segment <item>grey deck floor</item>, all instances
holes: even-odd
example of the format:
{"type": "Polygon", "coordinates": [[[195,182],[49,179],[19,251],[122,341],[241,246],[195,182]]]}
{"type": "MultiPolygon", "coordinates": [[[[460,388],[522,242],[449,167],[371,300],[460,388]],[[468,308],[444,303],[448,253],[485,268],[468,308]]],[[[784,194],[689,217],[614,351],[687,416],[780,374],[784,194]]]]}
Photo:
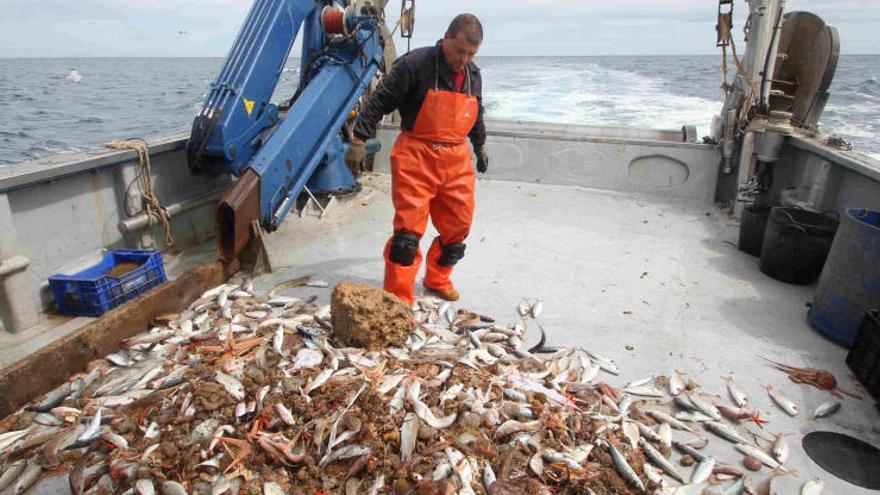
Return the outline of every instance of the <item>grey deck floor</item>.
{"type": "MultiPolygon", "coordinates": [[[[847,351],[814,332],[806,322],[806,305],[812,298],[814,288],[789,285],[771,279],[759,272],[757,259],[736,250],[737,224],[714,206],[660,198],[573,187],[481,180],[477,186],[477,209],[466,256],[452,277],[463,296],[457,307],[467,307],[507,323],[515,321],[515,307],[522,297],[544,299],[543,323],[549,334],[548,345],[568,346],[579,345],[615,359],[623,370],[621,377],[603,376],[611,384],[621,386],[632,379],[681,369],[707,392],[728,400],[721,375],[733,375],[749,394],[751,403],[770,421],[764,434],[783,432],[794,450],[788,465],[797,469],[800,477],[777,478],[780,493],[799,493],[799,485],[817,475],[829,484],[826,493],[859,493],[859,488],[835,480],[805,456],[799,442],[804,433],[819,429],[845,432],[880,445],[880,422],[872,400],[846,399],[838,415],[818,421],[808,420],[817,405],[833,398],[829,393],[791,383],[783,374],[764,365],[758,355],[793,365],[823,368],[833,372],[845,387],[853,384],[844,361],[847,351]],[[761,384],[771,384],[801,404],[802,413],[793,420],[772,404],[761,384]]],[[[383,270],[381,251],[391,231],[390,178],[380,175],[364,179],[365,192],[332,209],[323,219],[288,220],[280,231],[268,236],[267,247],[276,272],[263,276],[257,285],[267,289],[276,282],[310,273],[333,284],[345,279],[381,286],[383,270]]],[[[720,461],[740,466],[741,456],[729,444],[707,433],[712,439],[709,450],[720,461]]],[[[322,300],[328,302],[330,289],[316,289],[322,300]]],[[[421,243],[425,250],[434,234],[430,230],[421,243]]]]}
{"type": "MultiPolygon", "coordinates": [[[[681,370],[701,385],[701,391],[718,395],[721,401],[728,401],[721,375],[733,375],[749,394],[751,403],[769,421],[764,434],[784,432],[793,450],[788,466],[797,469],[799,477],[783,476],[773,479],[773,493],[800,493],[800,485],[815,476],[827,481],[826,493],[871,493],[835,479],[807,458],[799,444],[803,434],[818,429],[844,432],[880,445],[880,422],[872,400],[845,399],[842,410],[830,419],[808,420],[815,406],[832,398],[828,393],[789,382],[784,375],[764,365],[758,355],[793,365],[826,368],[845,386],[853,385],[844,361],[847,351],[823,338],[806,324],[805,304],[812,299],[813,288],[788,285],[766,277],[758,270],[757,259],[736,250],[737,225],[724,213],[711,205],[575,187],[481,180],[477,184],[477,211],[465,259],[458,265],[454,279],[463,299],[456,305],[494,316],[501,323],[514,322],[516,305],[523,297],[543,299],[545,307],[541,320],[549,335],[548,346],[581,346],[615,359],[624,372],[618,377],[603,373],[599,378],[618,387],[635,378],[681,370]],[[792,420],[771,403],[761,384],[771,384],[801,404],[802,413],[792,420]]],[[[280,281],[311,273],[331,286],[345,279],[382,286],[382,248],[391,231],[390,177],[378,175],[363,178],[364,192],[333,207],[323,219],[290,217],[279,231],[265,237],[275,272],[259,277],[256,288],[267,290],[280,281]]],[[[213,257],[213,245],[206,244],[168,260],[171,273],[213,257]]],[[[706,433],[712,440],[706,450],[720,461],[741,467],[741,456],[726,442],[706,433]]],[[[65,478],[43,482],[36,492],[49,493],[66,484],[65,478]]],[[[329,302],[330,289],[302,288],[302,294],[317,294],[322,302],[329,302]]],[[[421,245],[426,249],[434,233],[430,229],[421,245]]],[[[769,479],[766,467],[756,478],[769,479]]]]}

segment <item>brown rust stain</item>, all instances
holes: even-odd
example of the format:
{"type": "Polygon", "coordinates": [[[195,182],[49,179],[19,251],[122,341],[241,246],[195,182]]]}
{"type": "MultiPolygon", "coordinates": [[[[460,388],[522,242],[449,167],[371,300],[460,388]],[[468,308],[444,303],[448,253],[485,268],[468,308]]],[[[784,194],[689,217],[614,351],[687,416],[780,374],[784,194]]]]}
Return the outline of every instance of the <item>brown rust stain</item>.
{"type": "Polygon", "coordinates": [[[122,339],[132,336],[144,330],[154,318],[161,314],[177,312],[185,308],[206,290],[225,281],[236,268],[217,261],[198,266],[186,272],[173,281],[166,282],[136,299],[128,302],[110,311],[100,318],[0,371],[0,418],[7,416],[39,395],[56,387],[68,379],[70,375],[83,371],[88,362],[117,350],[122,339]]]}
{"type": "Polygon", "coordinates": [[[92,197],[95,209],[96,219],[95,223],[101,227],[101,232],[102,246],[112,245],[110,233],[108,230],[108,225],[110,222],[107,210],[101,197],[102,189],[101,180],[97,171],[90,174],[90,179],[92,191],[92,197]]]}

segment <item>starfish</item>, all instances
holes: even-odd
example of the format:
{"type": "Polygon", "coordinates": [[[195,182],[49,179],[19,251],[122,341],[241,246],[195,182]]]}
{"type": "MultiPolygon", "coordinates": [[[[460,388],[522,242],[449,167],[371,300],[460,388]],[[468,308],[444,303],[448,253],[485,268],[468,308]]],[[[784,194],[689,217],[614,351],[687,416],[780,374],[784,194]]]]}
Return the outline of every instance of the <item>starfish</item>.
{"type": "Polygon", "coordinates": [[[755,411],[754,415],[749,419],[756,424],[759,428],[763,429],[763,424],[768,424],[770,421],[762,419],[759,412],[755,411]]]}

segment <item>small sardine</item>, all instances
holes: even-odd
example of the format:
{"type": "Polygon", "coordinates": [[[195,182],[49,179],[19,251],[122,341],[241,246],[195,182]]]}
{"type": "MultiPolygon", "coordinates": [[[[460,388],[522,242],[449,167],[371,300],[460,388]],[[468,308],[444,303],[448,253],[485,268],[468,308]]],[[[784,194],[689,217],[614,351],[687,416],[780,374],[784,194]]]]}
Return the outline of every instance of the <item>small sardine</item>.
{"type": "Polygon", "coordinates": [[[72,392],[70,385],[66,383],[45,395],[42,400],[34,404],[29,405],[25,408],[30,411],[41,412],[48,412],[53,408],[61,404],[72,392]]]}
{"type": "Polygon", "coordinates": [[[776,439],[771,447],[771,454],[775,460],[777,460],[780,464],[784,464],[787,460],[790,454],[790,446],[784,438],[783,434],[775,434],[776,439]]]}
{"type": "Polygon", "coordinates": [[[667,423],[661,423],[658,428],[658,434],[660,438],[660,443],[667,448],[671,448],[672,444],[672,433],[670,425],[667,423]]]}
{"type": "Polygon", "coordinates": [[[31,458],[27,463],[25,468],[14,483],[12,493],[15,495],[20,495],[29,489],[39,478],[44,468],[36,460],[36,458],[31,458]]]}
{"type": "Polygon", "coordinates": [[[830,401],[820,404],[815,410],[812,419],[824,418],[830,416],[839,411],[842,406],[841,402],[835,401],[830,401]]]}
{"type": "Polygon", "coordinates": [[[655,381],[656,377],[652,374],[651,376],[645,377],[628,382],[623,388],[638,387],[643,386],[647,384],[655,381]]]}
{"type": "Polygon", "coordinates": [[[772,386],[770,384],[761,386],[766,389],[773,402],[775,403],[788,414],[793,417],[798,415],[799,411],[799,406],[794,401],[782,394],[776,391],[774,391],[772,386]]]}
{"type": "Polygon", "coordinates": [[[100,437],[101,429],[101,424],[102,408],[99,407],[95,415],[84,432],[77,437],[76,441],[71,448],[80,448],[89,445],[100,437]]]}
{"type": "Polygon", "coordinates": [[[722,377],[726,382],[729,395],[735,404],[739,407],[746,407],[748,401],[748,397],[744,390],[737,384],[731,376],[722,377]]]}
{"type": "MultiPolygon", "coordinates": [[[[188,495],[186,489],[181,483],[171,480],[165,480],[160,487],[160,491],[161,495],[188,495]]],[[[270,493],[265,491],[265,485],[264,488],[264,493],[269,493],[269,495],[275,495],[274,493],[270,493]]]]}
{"type": "Polygon", "coordinates": [[[698,461],[700,461],[708,457],[708,456],[702,453],[698,450],[691,446],[686,443],[679,442],[677,441],[673,441],[673,446],[682,453],[689,455],[698,461]]]}
{"type": "Polygon", "coordinates": [[[627,461],[624,455],[616,448],[611,443],[607,443],[607,447],[612,457],[615,467],[622,478],[632,485],[638,488],[639,492],[645,492],[645,488],[644,484],[627,461]]]}
{"type": "Polygon", "coordinates": [[[818,478],[813,479],[808,481],[802,486],[801,491],[801,495],[822,495],[825,485],[823,481],[818,478]]]}
{"type": "Polygon", "coordinates": [[[113,432],[109,431],[105,431],[105,432],[101,434],[101,439],[109,443],[118,449],[122,449],[123,450],[128,449],[129,446],[126,438],[113,432]]]}
{"type": "Polygon", "coordinates": [[[245,397],[245,393],[244,386],[237,379],[218,370],[215,373],[215,380],[224,387],[225,391],[236,400],[239,401],[245,397]]]}
{"type": "Polygon", "coordinates": [[[708,422],[703,425],[707,430],[728,441],[735,443],[747,444],[750,442],[733,428],[721,422],[708,422]]]}
{"type": "Polygon", "coordinates": [[[685,384],[677,372],[673,371],[674,372],[670,373],[668,386],[670,395],[677,396],[683,392],[686,388],[685,384]]]}
{"type": "Polygon", "coordinates": [[[634,395],[646,397],[662,397],[665,395],[662,391],[658,389],[653,386],[640,386],[638,387],[628,387],[623,389],[624,392],[634,395]]]}
{"type": "Polygon", "coordinates": [[[592,360],[598,364],[602,370],[615,375],[619,375],[621,372],[619,368],[613,360],[604,357],[594,352],[586,351],[588,355],[592,358],[592,360]]]}
{"type": "Polygon", "coordinates": [[[660,422],[668,423],[672,427],[676,429],[689,432],[694,434],[694,430],[682,422],[672,417],[667,414],[660,411],[650,410],[646,413],[656,420],[660,422]]]}
{"type": "Polygon", "coordinates": [[[419,417],[414,413],[407,413],[406,417],[404,418],[400,433],[401,453],[401,460],[405,462],[412,458],[418,438],[418,432],[420,425],[419,417]]]}
{"type": "Polygon", "coordinates": [[[0,493],[14,481],[15,481],[24,470],[27,464],[26,459],[21,459],[16,461],[15,461],[8,464],[0,477],[0,493]]]}
{"type": "Polygon", "coordinates": [[[639,440],[639,445],[641,446],[649,460],[656,466],[660,468],[673,478],[681,483],[685,483],[685,480],[669,460],[665,457],[655,448],[643,438],[639,440]]]}
{"type": "Polygon", "coordinates": [[[360,445],[346,445],[324,456],[317,465],[322,468],[336,461],[348,459],[355,457],[359,457],[371,453],[371,449],[368,447],[360,445]]]}
{"type": "Polygon", "coordinates": [[[699,462],[693,471],[690,482],[693,484],[698,484],[703,483],[708,480],[711,475],[716,463],[715,457],[706,457],[699,462]]]}
{"type": "Polygon", "coordinates": [[[736,444],[735,448],[743,454],[757,458],[762,463],[772,469],[781,468],[784,472],[788,472],[788,470],[772,457],[762,450],[747,444],[736,444]]]}
{"type": "Polygon", "coordinates": [[[155,495],[155,488],[153,483],[151,479],[140,479],[136,482],[135,487],[138,495],[155,495]]]}
{"type": "Polygon", "coordinates": [[[688,394],[688,397],[693,404],[702,412],[716,421],[722,421],[722,416],[718,409],[712,404],[701,397],[695,394],[688,394]]]}

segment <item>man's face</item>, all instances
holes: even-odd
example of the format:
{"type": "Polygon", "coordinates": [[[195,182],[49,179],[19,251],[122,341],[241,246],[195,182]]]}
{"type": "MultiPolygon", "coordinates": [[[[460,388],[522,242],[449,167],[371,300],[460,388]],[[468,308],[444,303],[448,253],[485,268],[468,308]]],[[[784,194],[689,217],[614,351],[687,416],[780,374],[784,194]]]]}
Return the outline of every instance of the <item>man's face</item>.
{"type": "Polygon", "coordinates": [[[441,45],[444,59],[449,67],[455,72],[461,72],[473,59],[479,50],[480,44],[473,44],[469,42],[463,32],[459,32],[455,37],[446,36],[443,40],[441,45]]]}

